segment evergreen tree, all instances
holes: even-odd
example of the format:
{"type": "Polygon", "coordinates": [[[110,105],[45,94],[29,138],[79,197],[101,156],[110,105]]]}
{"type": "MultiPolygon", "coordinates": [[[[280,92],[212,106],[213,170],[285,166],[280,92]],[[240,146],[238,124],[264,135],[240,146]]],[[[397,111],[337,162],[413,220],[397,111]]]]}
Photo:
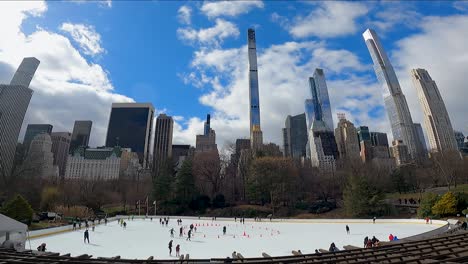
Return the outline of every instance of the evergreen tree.
{"type": "Polygon", "coordinates": [[[194,176],[192,172],[192,159],[185,159],[180,169],[177,174],[177,177],[175,181],[175,192],[177,201],[182,204],[186,204],[190,202],[194,198],[196,190],[195,189],[195,183],[194,176]]]}
{"type": "Polygon", "coordinates": [[[157,173],[153,179],[153,198],[162,204],[170,200],[170,196],[172,192],[172,185],[173,179],[171,161],[167,160],[162,162],[158,169],[157,173]]]}
{"type": "Polygon", "coordinates": [[[429,217],[433,217],[432,210],[432,208],[439,199],[439,197],[437,194],[431,193],[425,193],[422,198],[418,210],[418,216],[422,218],[429,217]]]}
{"type": "Polygon", "coordinates": [[[24,199],[21,195],[17,195],[16,197],[6,203],[4,207],[1,209],[2,213],[11,218],[15,219],[24,223],[30,224],[33,214],[33,210],[27,200],[24,199]]]}
{"type": "Polygon", "coordinates": [[[367,178],[363,176],[357,175],[353,175],[348,178],[348,181],[343,193],[344,207],[347,214],[353,217],[366,217],[384,214],[385,210],[383,202],[383,195],[381,191],[374,188],[370,186],[367,178]]]}

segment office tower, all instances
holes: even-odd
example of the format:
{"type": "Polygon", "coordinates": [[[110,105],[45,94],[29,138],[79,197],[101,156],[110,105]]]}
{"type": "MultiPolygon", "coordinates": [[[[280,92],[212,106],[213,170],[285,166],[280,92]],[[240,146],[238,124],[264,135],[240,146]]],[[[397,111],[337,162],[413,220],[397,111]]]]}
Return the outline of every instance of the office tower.
{"type": "Polygon", "coordinates": [[[305,108],[306,122],[307,126],[307,130],[311,129],[312,123],[315,119],[315,117],[314,104],[312,99],[305,99],[305,103],[304,104],[305,108]]]}
{"type": "Polygon", "coordinates": [[[405,96],[402,92],[399,82],[392,66],[375,31],[371,29],[367,29],[363,34],[363,36],[373,61],[376,74],[378,79],[382,86],[384,101],[387,112],[391,125],[392,134],[395,140],[402,140],[404,144],[408,147],[409,152],[412,159],[418,159],[422,151],[418,148],[416,132],[415,132],[412,119],[405,96]]]}
{"type": "Polygon", "coordinates": [[[427,149],[424,135],[421,124],[419,123],[413,123],[414,127],[417,138],[417,142],[421,155],[421,157],[426,157],[427,151],[427,149]]]}
{"type": "Polygon", "coordinates": [[[393,158],[395,158],[396,165],[399,166],[409,163],[411,160],[407,146],[404,144],[402,140],[394,140],[392,141],[392,145],[390,148],[390,153],[393,158]]]}
{"type": "Polygon", "coordinates": [[[51,135],[53,127],[53,126],[49,124],[28,124],[25,134],[23,142],[25,149],[26,154],[28,152],[31,141],[38,135],[44,133],[51,135]]]}
{"type": "Polygon", "coordinates": [[[288,115],[285,121],[285,128],[283,128],[283,138],[284,156],[287,157],[298,158],[305,157],[306,153],[307,135],[307,131],[306,118],[305,113],[294,116],[288,115]]]}
{"type": "Polygon", "coordinates": [[[173,126],[173,121],[172,117],[165,114],[161,114],[156,118],[155,135],[154,141],[153,160],[153,171],[155,174],[159,173],[159,170],[164,163],[167,166],[172,165],[168,163],[172,156],[172,148],[173,126]]]}
{"type": "Polygon", "coordinates": [[[70,145],[70,151],[71,155],[79,146],[88,147],[90,138],[92,125],[92,121],[88,120],[77,120],[74,124],[71,140],[70,145]]]}
{"type": "Polygon", "coordinates": [[[204,135],[208,135],[210,131],[210,114],[207,114],[207,119],[204,124],[204,135]]]}
{"type": "Polygon", "coordinates": [[[346,119],[344,114],[338,114],[339,121],[335,130],[335,137],[339,153],[340,159],[354,161],[359,160],[360,156],[360,150],[358,138],[356,137],[357,131],[353,123],[347,120],[346,119]]]}
{"type": "Polygon", "coordinates": [[[130,179],[135,180],[135,176],[138,182],[142,172],[141,167],[142,169],[141,163],[140,165],[138,155],[136,152],[132,152],[130,148],[124,148],[120,149],[122,150],[120,158],[120,175],[128,179],[130,179]]]}
{"type": "Polygon", "coordinates": [[[460,131],[454,131],[454,137],[457,145],[457,149],[459,150],[463,148],[464,146],[464,142],[465,138],[464,134],[460,131]]]}
{"type": "Polygon", "coordinates": [[[54,161],[54,165],[58,166],[59,170],[59,174],[60,176],[64,176],[65,175],[66,165],[67,160],[70,146],[71,138],[71,133],[67,132],[54,132],[51,134],[52,146],[52,150],[54,161]]]}
{"type": "Polygon", "coordinates": [[[329,101],[327,88],[324,77],[323,70],[319,69],[316,69],[313,78],[309,78],[309,83],[311,91],[313,110],[311,127],[308,131],[308,143],[309,148],[307,152],[310,156],[312,166],[317,167],[322,171],[327,173],[331,173],[335,171],[335,161],[338,157],[338,151],[333,130],[333,123],[328,124],[325,122],[333,122],[331,117],[331,109],[329,101]],[[330,111],[330,114],[323,114],[330,111]]]}
{"type": "Polygon", "coordinates": [[[31,142],[30,146],[29,151],[25,160],[25,164],[26,172],[36,176],[43,177],[41,178],[57,177],[59,172],[57,166],[54,166],[54,156],[51,150],[52,148],[52,141],[50,135],[45,133],[41,133],[43,134],[36,135],[31,142]]]}
{"type": "Polygon", "coordinates": [[[370,141],[371,139],[369,128],[366,126],[359,126],[357,129],[357,134],[359,142],[366,141],[370,141]]]}
{"type": "Polygon", "coordinates": [[[119,147],[105,148],[92,148],[79,147],[73,154],[68,157],[65,174],[65,179],[70,180],[90,180],[94,181],[101,180],[115,180],[119,178],[122,149],[119,147]]]}
{"type": "Polygon", "coordinates": [[[263,135],[261,130],[260,121],[260,114],[259,91],[259,87],[257,65],[256,44],[256,40],[255,33],[254,29],[248,29],[248,48],[249,70],[249,90],[250,112],[250,133],[251,145],[252,149],[257,150],[263,145],[263,135]]]}
{"type": "Polygon", "coordinates": [[[417,91],[419,100],[423,110],[424,118],[424,124],[428,138],[430,151],[437,152],[443,152],[447,150],[456,150],[457,148],[450,119],[447,110],[436,83],[425,69],[413,69],[411,72],[413,84],[417,91]]]}
{"type": "Polygon", "coordinates": [[[378,132],[370,132],[370,139],[372,146],[384,146],[388,148],[389,147],[387,135],[386,133],[378,132]]]}
{"type": "Polygon", "coordinates": [[[183,163],[189,156],[193,155],[192,150],[193,148],[190,147],[190,145],[172,145],[172,161],[177,173],[177,172],[181,167],[183,163]]]}
{"type": "Polygon", "coordinates": [[[10,85],[17,85],[22,86],[28,88],[40,63],[41,62],[37,59],[33,57],[29,57],[23,59],[19,67],[15,73],[10,83],[10,85]]]}
{"type": "MultiPolygon", "coordinates": [[[[210,127],[209,126],[209,131],[204,131],[204,135],[197,135],[196,139],[195,148],[195,153],[206,152],[214,151],[218,152],[218,145],[216,145],[216,132],[210,127]]],[[[209,124],[210,119],[210,115],[207,116],[206,124],[209,124]]],[[[206,125],[205,128],[206,130],[206,125]]]]}
{"type": "Polygon", "coordinates": [[[19,135],[25,114],[34,90],[29,89],[29,84],[40,62],[35,58],[25,58],[22,62],[15,74],[10,84],[11,85],[0,84],[0,175],[10,175],[13,165],[14,157],[19,135]]]}
{"type": "Polygon", "coordinates": [[[132,152],[136,152],[138,154],[140,163],[145,168],[149,168],[150,148],[150,141],[152,133],[152,125],[154,113],[154,106],[150,103],[113,103],[110,116],[106,140],[106,147],[112,147],[119,146],[123,148],[130,148],[132,152]]]}

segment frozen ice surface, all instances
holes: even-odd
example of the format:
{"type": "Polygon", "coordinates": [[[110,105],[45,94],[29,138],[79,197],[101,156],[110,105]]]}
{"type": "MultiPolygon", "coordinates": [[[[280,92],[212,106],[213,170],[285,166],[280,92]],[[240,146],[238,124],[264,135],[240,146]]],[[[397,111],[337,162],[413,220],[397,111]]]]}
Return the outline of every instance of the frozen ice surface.
{"type": "MultiPolygon", "coordinates": [[[[96,226],[95,231],[89,230],[90,238],[90,243],[84,243],[84,229],[53,235],[30,240],[31,249],[35,249],[42,243],[46,243],[48,251],[64,253],[69,253],[73,256],[84,254],[89,254],[95,257],[111,257],[119,255],[123,258],[136,259],[145,259],[152,255],[158,259],[166,259],[175,258],[175,246],[180,243],[181,254],[190,254],[190,258],[199,258],[230,257],[233,251],[239,252],[245,257],[261,257],[262,251],[272,256],[291,255],[291,250],[300,250],[304,253],[314,253],[315,249],[327,249],[333,241],[341,250],[344,245],[352,245],[362,247],[364,236],[375,236],[382,241],[387,241],[390,233],[402,238],[426,232],[439,227],[441,225],[418,223],[402,220],[398,224],[378,219],[374,225],[371,221],[363,223],[354,223],[350,221],[343,220],[338,223],[313,223],[297,220],[293,222],[286,220],[279,220],[256,222],[247,219],[244,225],[233,220],[203,220],[182,218],[185,233],[184,237],[179,237],[179,227],[174,217],[170,221],[168,227],[161,226],[158,218],[148,219],[125,220],[127,224],[126,230],[115,221],[96,226]],[[190,223],[196,225],[197,230],[190,241],[185,240],[190,223]],[[172,256],[169,255],[168,242],[173,239],[173,249],[172,256]],[[175,230],[174,238],[169,237],[171,227],[175,230]],[[345,227],[347,223],[350,228],[350,235],[346,233],[345,227]],[[227,229],[226,235],[221,234],[224,225],[227,229]]],[[[29,243],[26,241],[26,248],[29,249],[29,243]]]]}

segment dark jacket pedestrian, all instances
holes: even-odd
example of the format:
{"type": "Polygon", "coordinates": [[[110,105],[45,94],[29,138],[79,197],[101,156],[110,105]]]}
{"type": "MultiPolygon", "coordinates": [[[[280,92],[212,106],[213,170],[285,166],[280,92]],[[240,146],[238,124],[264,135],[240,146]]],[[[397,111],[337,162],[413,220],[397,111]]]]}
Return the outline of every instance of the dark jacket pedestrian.
{"type": "Polygon", "coordinates": [[[90,243],[89,240],[89,231],[86,229],[84,233],[84,240],[85,244],[87,239],[88,243],[90,243]]]}
{"type": "Polygon", "coordinates": [[[350,229],[348,225],[346,225],[346,231],[348,235],[350,233],[350,229]]]}
{"type": "Polygon", "coordinates": [[[170,240],[169,244],[168,245],[169,251],[171,256],[172,254],[172,248],[173,240],[170,240]]]}

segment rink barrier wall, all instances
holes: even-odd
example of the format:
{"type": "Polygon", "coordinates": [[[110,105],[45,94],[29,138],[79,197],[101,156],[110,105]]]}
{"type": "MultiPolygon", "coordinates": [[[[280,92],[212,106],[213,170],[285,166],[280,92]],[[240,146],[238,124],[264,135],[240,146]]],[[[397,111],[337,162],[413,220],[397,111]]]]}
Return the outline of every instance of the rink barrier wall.
{"type": "MultiPolygon", "coordinates": [[[[368,224],[374,221],[371,219],[272,219],[272,222],[276,223],[321,224],[368,224]]],[[[36,239],[41,237],[59,234],[61,233],[73,231],[73,225],[66,225],[64,226],[56,227],[37,230],[29,231],[29,239],[36,239]]],[[[423,237],[427,237],[443,233],[447,230],[448,226],[447,221],[437,220],[432,220],[432,225],[439,225],[442,226],[433,230],[403,239],[417,239],[423,237]]],[[[398,224],[426,224],[425,219],[377,219],[375,224],[389,224],[393,223],[398,224]]],[[[151,217],[156,221],[160,218],[168,217],[172,220],[178,219],[189,220],[197,220],[212,221],[212,217],[203,217],[171,216],[158,216],[160,215],[153,216],[149,215],[148,217],[134,215],[134,219],[147,219],[151,217]]],[[[129,220],[129,215],[118,215],[114,217],[108,218],[108,223],[119,219],[129,220]]],[[[232,221],[234,218],[216,217],[217,221],[232,221]]],[[[254,222],[254,218],[244,218],[248,222],[254,222]]],[[[269,218],[262,218],[262,222],[270,222],[269,218]]],[[[100,225],[105,225],[102,221],[100,225]]],[[[81,229],[84,229],[83,224],[81,229]]]]}
{"type": "MultiPolygon", "coordinates": [[[[62,233],[67,232],[73,231],[73,225],[65,225],[63,226],[56,227],[41,229],[37,230],[29,231],[29,239],[34,239],[46,236],[54,235],[62,233]]],[[[108,218],[108,222],[110,222],[119,219],[116,217],[110,217],[112,218],[108,218]]],[[[101,224],[95,224],[96,226],[99,225],[104,225],[104,221],[101,221],[101,224]]],[[[85,230],[84,224],[82,224],[82,226],[81,230],[85,230]]],[[[81,229],[76,229],[79,230],[81,229]]]]}

